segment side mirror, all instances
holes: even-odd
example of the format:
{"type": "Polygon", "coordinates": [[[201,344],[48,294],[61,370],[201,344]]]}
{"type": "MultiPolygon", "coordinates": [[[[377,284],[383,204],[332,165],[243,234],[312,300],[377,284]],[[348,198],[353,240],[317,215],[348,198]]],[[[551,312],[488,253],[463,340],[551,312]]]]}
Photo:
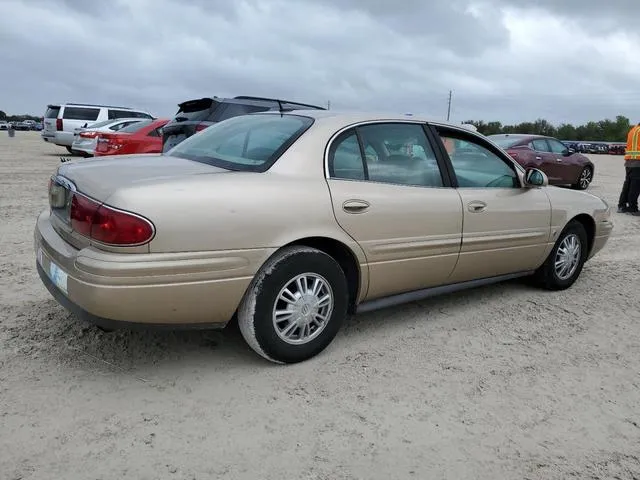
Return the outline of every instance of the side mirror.
{"type": "Polygon", "coordinates": [[[526,170],[524,178],[525,182],[525,186],[530,187],[542,187],[548,185],[548,178],[546,174],[540,170],[535,168],[530,168],[526,170]]]}

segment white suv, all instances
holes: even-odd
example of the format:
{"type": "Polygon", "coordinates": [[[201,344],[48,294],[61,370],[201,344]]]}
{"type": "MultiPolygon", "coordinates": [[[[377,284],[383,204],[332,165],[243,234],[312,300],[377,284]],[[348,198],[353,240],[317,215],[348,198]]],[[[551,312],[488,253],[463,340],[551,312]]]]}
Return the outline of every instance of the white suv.
{"type": "Polygon", "coordinates": [[[69,103],[64,104],[54,104],[48,105],[44,118],[44,125],[41,135],[44,141],[66,147],[69,152],[73,153],[71,148],[74,140],[74,133],[78,128],[89,127],[95,123],[107,120],[113,120],[124,118],[156,119],[153,115],[147,112],[126,107],[69,103]]]}

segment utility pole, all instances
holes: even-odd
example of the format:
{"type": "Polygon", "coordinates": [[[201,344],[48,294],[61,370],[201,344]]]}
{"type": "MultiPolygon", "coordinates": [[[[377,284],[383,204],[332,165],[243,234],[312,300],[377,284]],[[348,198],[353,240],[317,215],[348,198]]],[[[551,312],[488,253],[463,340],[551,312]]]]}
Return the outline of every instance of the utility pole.
{"type": "Polygon", "coordinates": [[[330,107],[331,103],[329,99],[327,102],[327,110],[330,110],[330,107]]]}
{"type": "Polygon", "coordinates": [[[447,121],[449,121],[450,117],[451,108],[452,98],[452,90],[450,90],[449,93],[448,104],[447,121]]]}

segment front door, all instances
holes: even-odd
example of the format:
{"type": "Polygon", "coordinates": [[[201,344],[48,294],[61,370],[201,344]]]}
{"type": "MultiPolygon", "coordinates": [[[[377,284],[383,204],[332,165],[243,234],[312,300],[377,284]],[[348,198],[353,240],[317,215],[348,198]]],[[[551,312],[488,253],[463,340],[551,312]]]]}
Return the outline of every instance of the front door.
{"type": "Polygon", "coordinates": [[[457,261],[461,243],[462,221],[462,208],[460,198],[455,189],[449,187],[421,124],[409,122],[377,123],[362,125],[344,132],[333,141],[329,150],[329,186],[336,218],[341,227],[360,244],[366,255],[369,274],[368,300],[447,283],[457,261]]]}
{"type": "Polygon", "coordinates": [[[461,251],[457,266],[451,278],[452,282],[459,282],[533,270],[543,263],[550,236],[551,212],[550,201],[543,188],[523,188],[514,163],[489,143],[474,135],[444,127],[435,127],[447,150],[458,185],[458,190],[463,206],[463,234],[461,251]]]}

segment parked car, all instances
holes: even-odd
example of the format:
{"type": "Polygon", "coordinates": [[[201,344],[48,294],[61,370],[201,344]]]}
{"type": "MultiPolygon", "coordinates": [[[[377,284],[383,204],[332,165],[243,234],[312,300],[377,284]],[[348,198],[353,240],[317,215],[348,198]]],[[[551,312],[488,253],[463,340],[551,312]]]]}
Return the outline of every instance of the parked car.
{"type": "Polygon", "coordinates": [[[129,119],[107,120],[102,122],[94,123],[91,127],[74,129],[74,140],[72,144],[72,152],[82,155],[86,157],[93,156],[96,147],[98,134],[105,132],[116,132],[128,126],[142,121],[142,119],[136,118],[127,118],[129,119]]]}
{"type": "Polygon", "coordinates": [[[64,104],[54,104],[48,105],[44,118],[44,128],[41,135],[43,140],[57,145],[66,147],[69,153],[73,153],[72,148],[74,137],[74,132],[76,128],[88,127],[96,123],[108,120],[114,120],[122,118],[130,118],[153,119],[153,115],[147,112],[127,107],[70,103],[64,104]]]}
{"type": "Polygon", "coordinates": [[[311,109],[324,110],[323,107],[284,100],[268,98],[247,96],[237,96],[233,98],[204,98],[186,101],[178,105],[179,109],[172,121],[167,124],[163,130],[163,151],[166,152],[185,139],[211,125],[220,121],[237,116],[264,111],[275,110],[311,109]]]}
{"type": "Polygon", "coordinates": [[[521,165],[526,168],[534,167],[543,171],[548,177],[550,185],[570,185],[576,189],[584,190],[588,188],[594,177],[594,164],[585,156],[568,148],[558,140],[552,137],[521,134],[498,134],[488,136],[489,139],[505,150],[521,165]]]}
{"type": "Polygon", "coordinates": [[[8,130],[9,126],[8,122],[4,121],[0,121],[0,130],[8,130]]]}
{"type": "Polygon", "coordinates": [[[624,155],[626,152],[626,144],[611,144],[609,147],[609,154],[616,155],[624,155]]]}
{"type": "Polygon", "coordinates": [[[168,121],[168,119],[157,119],[155,120],[144,120],[130,125],[121,129],[116,132],[100,132],[96,137],[96,147],[94,152],[94,156],[122,155],[137,154],[162,153],[162,135],[161,130],[168,121]]]}
{"type": "Polygon", "coordinates": [[[213,125],[164,154],[62,163],[49,183],[49,208],[38,217],[34,234],[38,274],[54,298],[79,317],[109,328],[121,326],[222,327],[236,315],[243,337],[257,353],[274,362],[293,363],[312,357],[328,347],[347,315],[527,275],[544,288],[557,291],[571,287],[581,273],[584,264],[605,246],[613,227],[607,202],[589,193],[549,187],[546,175],[536,168],[525,169],[484,136],[457,125],[401,115],[380,116],[309,110],[296,112],[266,112],[236,117],[213,125]]]}

